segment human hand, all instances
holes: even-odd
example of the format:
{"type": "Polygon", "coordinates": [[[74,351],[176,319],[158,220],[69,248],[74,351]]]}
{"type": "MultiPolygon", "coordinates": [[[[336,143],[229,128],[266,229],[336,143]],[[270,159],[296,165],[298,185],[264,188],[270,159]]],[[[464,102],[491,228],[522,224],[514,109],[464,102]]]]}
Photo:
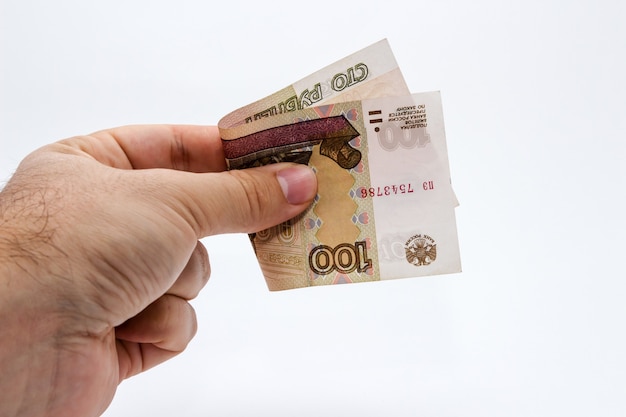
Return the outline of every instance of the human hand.
{"type": "Polygon", "coordinates": [[[43,416],[84,417],[100,415],[110,403],[119,382],[181,353],[196,332],[196,316],[188,301],[196,296],[209,278],[210,271],[207,253],[199,239],[211,235],[230,232],[256,232],[296,216],[308,206],[316,193],[316,178],[308,167],[280,164],[227,173],[217,128],[186,126],[132,126],[103,131],[58,142],[40,149],[26,157],[0,195],[0,416],[43,416]]]}

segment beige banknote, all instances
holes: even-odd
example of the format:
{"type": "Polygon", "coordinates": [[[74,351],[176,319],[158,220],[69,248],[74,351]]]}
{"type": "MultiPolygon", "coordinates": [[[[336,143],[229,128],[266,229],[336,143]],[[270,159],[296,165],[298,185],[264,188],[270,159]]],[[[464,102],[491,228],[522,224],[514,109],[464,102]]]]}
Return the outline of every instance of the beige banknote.
{"type": "Polygon", "coordinates": [[[320,285],[371,281],[458,272],[461,268],[454,209],[456,202],[450,183],[447,163],[441,150],[446,148],[440,93],[434,92],[397,97],[383,97],[311,107],[262,119],[238,127],[242,136],[223,140],[225,152],[231,164],[238,167],[287,160],[308,164],[318,176],[318,194],[313,204],[300,216],[276,227],[252,235],[251,240],[270,291],[320,285]]]}
{"type": "MultiPolygon", "coordinates": [[[[222,138],[227,140],[243,136],[245,131],[238,127],[247,123],[287,112],[295,111],[312,106],[380,97],[409,95],[410,91],[407,85],[387,40],[383,39],[332,64],[290,85],[271,95],[231,112],[220,120],[219,125],[222,138]]],[[[437,145],[445,163],[447,164],[447,150],[445,141],[437,145]]],[[[241,166],[229,165],[233,168],[241,168],[241,166]]]]}
{"type": "Polygon", "coordinates": [[[308,164],[317,173],[319,188],[315,202],[298,218],[250,236],[258,259],[270,291],[310,286],[368,281],[460,272],[460,258],[457,240],[454,207],[458,204],[451,187],[440,98],[439,93],[426,93],[411,96],[387,42],[383,40],[341,60],[272,95],[233,112],[221,120],[219,125],[229,169],[238,169],[281,161],[308,164]]]}
{"type": "Polygon", "coordinates": [[[236,127],[242,124],[268,117],[309,107],[343,101],[350,101],[385,96],[394,96],[411,94],[408,88],[387,40],[383,39],[316,72],[271,95],[232,112],[221,119],[219,124],[223,134],[228,135],[227,139],[241,135],[236,127]]]}

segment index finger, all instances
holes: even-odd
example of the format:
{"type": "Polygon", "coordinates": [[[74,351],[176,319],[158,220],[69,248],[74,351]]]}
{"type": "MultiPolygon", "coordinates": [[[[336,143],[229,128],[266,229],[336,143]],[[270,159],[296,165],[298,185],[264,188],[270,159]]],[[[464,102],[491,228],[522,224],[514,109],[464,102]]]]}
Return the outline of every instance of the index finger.
{"type": "Polygon", "coordinates": [[[73,138],[90,141],[88,149],[82,144],[81,148],[96,159],[108,165],[130,169],[163,168],[194,172],[217,172],[226,170],[226,165],[219,132],[217,126],[175,125],[134,125],[121,127],[100,131],[81,138],[73,138]]]}

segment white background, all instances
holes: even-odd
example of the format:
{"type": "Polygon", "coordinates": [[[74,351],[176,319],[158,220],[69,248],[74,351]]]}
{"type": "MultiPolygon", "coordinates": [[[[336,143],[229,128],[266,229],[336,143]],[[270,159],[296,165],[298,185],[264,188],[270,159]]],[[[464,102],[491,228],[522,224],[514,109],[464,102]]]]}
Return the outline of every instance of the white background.
{"type": "Polygon", "coordinates": [[[138,1],[2,0],[0,7],[0,178],[5,181],[28,151],[55,140],[118,125],[142,123],[214,124],[227,112],[265,96],[350,53],[387,36],[412,91],[442,90],[453,181],[461,205],[457,211],[464,273],[455,275],[269,293],[244,234],[206,238],[213,269],[211,281],[194,304],[199,317],[199,333],[186,352],[164,365],[122,384],[106,416],[441,416],[626,416],[626,286],[625,282],[626,102],[626,3],[620,0],[430,1],[415,0],[343,1],[138,1]]]}

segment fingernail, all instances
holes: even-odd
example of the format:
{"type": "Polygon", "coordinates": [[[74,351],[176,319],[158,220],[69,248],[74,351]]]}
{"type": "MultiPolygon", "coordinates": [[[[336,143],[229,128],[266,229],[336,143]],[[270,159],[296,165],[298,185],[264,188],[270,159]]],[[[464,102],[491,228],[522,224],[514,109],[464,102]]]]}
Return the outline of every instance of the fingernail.
{"type": "Polygon", "coordinates": [[[309,201],[314,198],[317,188],[317,180],[315,174],[308,166],[302,165],[297,165],[282,170],[277,173],[277,178],[287,201],[291,204],[301,204],[309,201]]]}

